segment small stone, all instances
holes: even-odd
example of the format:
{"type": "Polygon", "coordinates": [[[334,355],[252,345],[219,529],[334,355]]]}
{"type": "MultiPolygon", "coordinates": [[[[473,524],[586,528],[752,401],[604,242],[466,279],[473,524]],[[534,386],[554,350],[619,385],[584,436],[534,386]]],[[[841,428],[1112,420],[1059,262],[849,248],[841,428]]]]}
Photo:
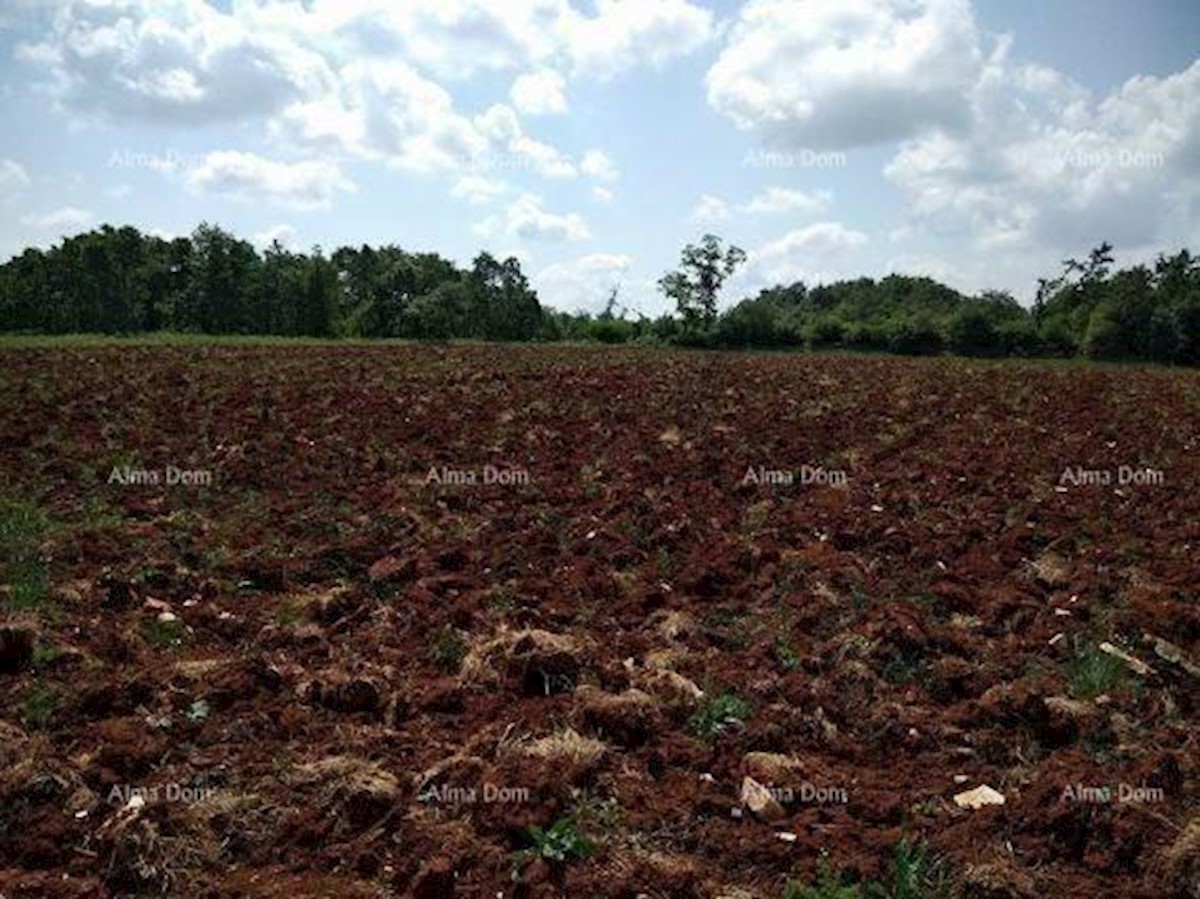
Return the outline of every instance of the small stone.
{"type": "Polygon", "coordinates": [[[786,813],[782,806],[767,788],[749,776],[745,776],[742,783],[741,796],[741,803],[761,820],[770,823],[786,817],[786,813]]]}
{"type": "Polygon", "coordinates": [[[962,792],[953,797],[956,804],[962,808],[977,809],[989,805],[1005,805],[1005,797],[1001,793],[987,785],[982,785],[971,790],[962,792]]]}

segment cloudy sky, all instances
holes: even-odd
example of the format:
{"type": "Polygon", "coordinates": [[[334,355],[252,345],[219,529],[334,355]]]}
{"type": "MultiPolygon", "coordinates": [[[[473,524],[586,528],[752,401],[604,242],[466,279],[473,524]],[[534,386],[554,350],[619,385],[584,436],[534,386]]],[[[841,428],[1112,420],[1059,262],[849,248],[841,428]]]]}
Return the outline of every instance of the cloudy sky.
{"type": "Polygon", "coordinates": [[[1158,251],[1200,246],[1200,7],[1192,0],[710,0],[0,0],[0,258],[107,221],[173,236],[211,220],[263,245],[276,237],[296,249],[366,242],[437,251],[465,263],[481,248],[520,258],[546,304],[565,309],[597,309],[614,283],[628,306],[653,315],[667,308],[652,286],[685,244],[710,230],[746,248],[750,258],[727,299],[771,283],[900,272],[931,275],[962,289],[1003,288],[1028,301],[1036,277],[1107,239],[1124,262],[1150,258],[1158,251]]]}

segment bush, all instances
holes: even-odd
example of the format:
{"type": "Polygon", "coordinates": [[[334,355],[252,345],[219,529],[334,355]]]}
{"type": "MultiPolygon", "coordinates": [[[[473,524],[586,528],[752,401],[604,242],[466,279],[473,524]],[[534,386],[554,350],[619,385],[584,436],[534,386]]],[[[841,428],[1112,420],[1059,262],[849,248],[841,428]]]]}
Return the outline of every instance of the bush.
{"type": "Polygon", "coordinates": [[[848,338],[846,323],[839,319],[831,316],[820,315],[807,324],[804,331],[807,343],[814,347],[822,347],[839,346],[845,344],[848,338]]]}
{"type": "Polygon", "coordinates": [[[952,351],[967,355],[995,355],[1003,350],[995,326],[983,309],[972,306],[964,306],[951,316],[947,324],[947,343],[952,351]]]}
{"type": "Polygon", "coordinates": [[[944,350],[944,338],[931,321],[923,319],[908,319],[894,326],[888,338],[888,349],[892,352],[905,355],[936,355],[944,350]]]}
{"type": "Polygon", "coordinates": [[[621,344],[631,342],[637,335],[638,328],[636,323],[618,318],[599,318],[589,323],[587,327],[587,335],[588,339],[605,344],[621,344]]]}

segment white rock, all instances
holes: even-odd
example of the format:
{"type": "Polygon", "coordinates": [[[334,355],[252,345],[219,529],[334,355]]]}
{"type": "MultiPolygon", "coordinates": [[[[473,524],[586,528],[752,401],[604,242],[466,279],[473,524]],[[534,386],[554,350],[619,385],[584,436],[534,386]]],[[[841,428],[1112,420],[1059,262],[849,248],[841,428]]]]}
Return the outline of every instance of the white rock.
{"type": "Polygon", "coordinates": [[[1003,794],[987,785],[982,785],[973,789],[956,794],[953,798],[956,804],[962,808],[977,809],[987,805],[1004,805],[1006,800],[1003,794]]]}

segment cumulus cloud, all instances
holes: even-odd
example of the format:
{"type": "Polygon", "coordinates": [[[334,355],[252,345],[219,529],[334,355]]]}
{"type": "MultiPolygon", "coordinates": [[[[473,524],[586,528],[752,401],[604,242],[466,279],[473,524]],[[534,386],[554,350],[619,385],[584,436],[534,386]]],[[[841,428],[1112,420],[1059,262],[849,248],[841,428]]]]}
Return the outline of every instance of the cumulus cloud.
{"type": "Polygon", "coordinates": [[[810,193],[784,187],[769,187],[751,200],[743,207],[745,212],[752,214],[775,214],[792,212],[809,214],[821,212],[827,209],[832,199],[832,193],[827,190],[820,190],[810,193]]]}
{"type": "Polygon", "coordinates": [[[44,39],[19,47],[19,58],[40,69],[54,98],[75,110],[112,117],[195,123],[273,115],[293,102],[317,103],[338,91],[338,72],[353,62],[404,63],[433,78],[455,80],[497,70],[525,70],[531,74],[519,80],[521,97],[554,112],[564,107],[561,85],[550,68],[605,77],[642,64],[656,65],[697,48],[713,35],[713,14],[687,0],[660,0],[654,3],[601,0],[585,11],[565,0],[498,3],[487,0],[396,0],[385,5],[369,0],[313,0],[309,3],[244,1],[222,6],[202,0],[138,3],[131,0],[61,0],[50,15],[51,29],[44,39]]]}
{"type": "Polygon", "coordinates": [[[474,205],[481,205],[491,202],[504,194],[507,190],[507,185],[503,182],[476,175],[469,175],[461,178],[457,181],[451,191],[451,196],[458,199],[462,199],[474,205]]]}
{"type": "Polygon", "coordinates": [[[581,216],[576,213],[560,214],[546,211],[542,197],[525,192],[508,207],[503,216],[492,216],[475,225],[472,230],[481,237],[493,238],[502,234],[512,238],[540,241],[578,241],[590,238],[590,231],[581,216]]]}
{"type": "Polygon", "coordinates": [[[573,241],[587,239],[590,235],[589,228],[577,213],[557,214],[543,210],[543,202],[540,197],[527,193],[518,198],[507,211],[507,231],[511,236],[536,240],[559,241],[573,241]]]}
{"type": "Polygon", "coordinates": [[[618,169],[610,157],[601,150],[595,149],[587,151],[581,160],[580,168],[585,174],[600,180],[615,180],[618,176],[618,169]]]}
{"type": "Polygon", "coordinates": [[[344,176],[336,164],[325,161],[279,162],[250,153],[235,151],[218,151],[207,155],[202,164],[188,170],[184,177],[189,187],[200,192],[227,194],[253,201],[266,200],[301,209],[327,208],[338,194],[355,190],[354,184],[344,176]]]}
{"type": "Polygon", "coordinates": [[[596,0],[596,15],[590,17],[573,12],[565,16],[562,25],[567,53],[577,71],[607,77],[640,63],[660,66],[672,58],[690,53],[706,43],[715,33],[712,12],[684,0],[658,0],[654,2],[631,2],[627,0],[596,0]]]}
{"type": "Polygon", "coordinates": [[[22,224],[41,230],[49,230],[61,232],[68,232],[80,229],[94,220],[94,215],[90,210],[78,208],[73,206],[67,206],[47,213],[28,215],[22,218],[22,224]]]}
{"type": "Polygon", "coordinates": [[[694,224],[715,224],[729,219],[731,214],[728,204],[722,199],[716,196],[707,194],[702,196],[690,214],[689,219],[694,224]]]}
{"type": "Polygon", "coordinates": [[[488,150],[488,141],[471,120],[458,111],[451,93],[403,62],[356,61],[338,70],[337,91],[313,100],[289,105],[275,123],[276,130],[305,144],[335,148],[421,175],[459,171],[488,150]]]}
{"type": "Polygon", "coordinates": [[[749,252],[745,271],[741,277],[741,284],[762,286],[789,283],[799,280],[832,280],[855,251],[867,245],[869,240],[866,234],[837,222],[824,221],[791,231],[749,252]]]}
{"type": "Polygon", "coordinates": [[[321,28],[344,37],[358,53],[392,56],[400,54],[441,77],[464,80],[484,71],[509,70],[556,62],[574,73],[607,77],[638,65],[659,65],[674,57],[694,51],[712,37],[715,28],[712,13],[686,0],[657,0],[651,4],[626,0],[598,0],[588,11],[566,0],[534,0],[498,3],[485,0],[443,0],[435,5],[424,0],[395,0],[384,6],[370,0],[315,0],[311,11],[321,28]]]}
{"type": "Polygon", "coordinates": [[[603,205],[607,205],[613,202],[614,196],[613,191],[605,187],[597,185],[592,188],[591,193],[594,201],[603,205]]]}
{"type": "Polygon", "coordinates": [[[553,146],[522,134],[508,143],[507,154],[498,154],[498,164],[505,167],[527,168],[544,177],[554,179],[566,179],[575,178],[578,174],[578,169],[569,158],[553,146]]]}
{"type": "Polygon", "coordinates": [[[885,172],[909,197],[913,223],[940,233],[972,236],[982,247],[996,249],[1044,245],[1080,253],[1106,238],[1121,247],[1142,247],[1170,237],[1164,229],[1186,230],[1189,206],[1200,197],[1200,61],[1181,72],[1162,78],[1138,76],[1099,100],[1052,69],[1009,61],[1005,45],[993,55],[971,94],[971,126],[964,134],[936,132],[905,142],[885,172]]]}
{"type": "Polygon", "coordinates": [[[564,0],[504,5],[464,0],[434,4],[405,0],[384,7],[355,0],[317,1],[310,4],[237,2],[226,8],[201,0],[174,0],[163,3],[64,1],[44,39],[20,46],[17,55],[41,76],[39,83],[56,104],[78,114],[118,121],[143,120],[168,125],[200,125],[238,120],[260,121],[270,135],[290,147],[340,151],[423,175],[460,174],[469,167],[522,167],[548,178],[574,178],[579,172],[566,154],[513,126],[505,137],[485,133],[485,124],[459,109],[454,96],[439,80],[496,69],[525,70],[514,85],[514,99],[523,113],[564,111],[565,79],[555,67],[573,69],[579,55],[578,41],[595,39],[592,27],[613,30],[623,51],[611,65],[634,65],[683,51],[683,45],[658,46],[672,36],[670,22],[711,18],[682,0],[670,0],[654,15],[632,15],[620,4],[600,3],[591,15],[579,12],[564,0]]]}
{"type": "Polygon", "coordinates": [[[969,115],[964,91],[975,81],[982,60],[978,34],[967,0],[753,0],[743,7],[728,40],[706,77],[708,102],[742,128],[759,132],[770,144],[790,148],[844,149],[909,137],[932,127],[963,128],[969,115]]]}
{"type": "MultiPolygon", "coordinates": [[[[50,33],[40,42],[18,46],[17,57],[42,70],[54,99],[73,110],[113,118],[196,124],[271,115],[287,103],[330,87],[333,73],[323,55],[280,33],[251,28],[237,12],[225,13],[203,0],[179,0],[165,5],[125,2],[76,2],[63,4],[53,17],[50,33]]],[[[235,10],[248,9],[251,5],[235,4],[235,10]]]]}
{"type": "Polygon", "coordinates": [[[485,148],[467,160],[468,166],[477,171],[508,170],[526,170],[551,179],[570,179],[578,176],[578,169],[572,160],[556,148],[533,138],[525,133],[513,108],[503,104],[494,104],[473,119],[472,124],[485,142],[485,148]]]}
{"type": "Polygon", "coordinates": [[[542,115],[561,114],[567,111],[568,106],[565,94],[566,82],[562,75],[551,69],[542,69],[537,71],[521,75],[514,81],[510,91],[510,97],[516,110],[528,115],[542,115]]]}
{"type": "Polygon", "coordinates": [[[629,255],[600,253],[586,255],[570,261],[553,264],[538,272],[533,280],[542,301],[554,307],[570,311],[598,312],[603,309],[612,290],[622,283],[633,261],[629,255]]]}

